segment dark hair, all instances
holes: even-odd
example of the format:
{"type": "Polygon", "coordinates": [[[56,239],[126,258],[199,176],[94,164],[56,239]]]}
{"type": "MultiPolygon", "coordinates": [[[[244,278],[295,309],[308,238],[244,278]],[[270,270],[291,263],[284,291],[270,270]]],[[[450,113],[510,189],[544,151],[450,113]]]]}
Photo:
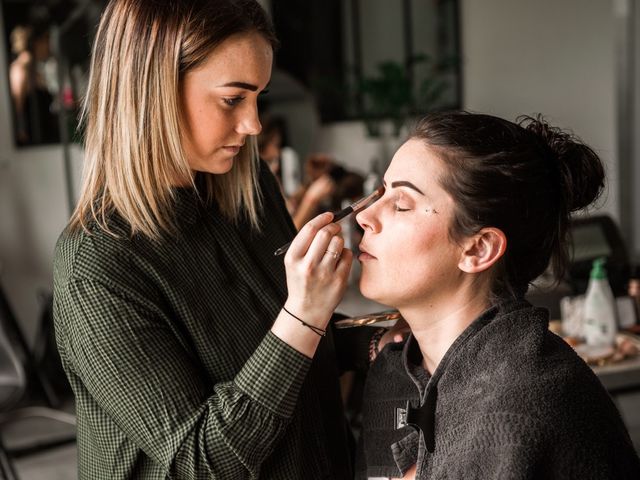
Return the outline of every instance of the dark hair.
{"type": "Polygon", "coordinates": [[[518,296],[523,296],[530,282],[545,271],[550,262],[555,276],[560,279],[564,274],[568,260],[568,238],[571,213],[587,207],[597,199],[603,190],[605,175],[603,165],[597,154],[573,134],[551,126],[541,117],[520,116],[515,123],[489,115],[458,111],[431,113],[418,123],[410,137],[422,140],[438,154],[448,168],[439,183],[455,199],[456,209],[450,228],[450,236],[454,241],[476,233],[484,227],[497,227],[507,236],[507,249],[494,276],[493,293],[500,295],[507,293],[518,296]]]}

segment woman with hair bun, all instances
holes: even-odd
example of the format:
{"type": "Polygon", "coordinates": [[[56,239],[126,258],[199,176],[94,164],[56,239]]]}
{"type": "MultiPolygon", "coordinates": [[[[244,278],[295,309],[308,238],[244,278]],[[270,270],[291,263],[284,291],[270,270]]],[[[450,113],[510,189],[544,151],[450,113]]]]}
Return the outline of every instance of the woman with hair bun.
{"type": "Polygon", "coordinates": [[[356,468],[357,478],[482,479],[574,478],[640,479],[640,462],[615,405],[592,371],[563,340],[548,330],[548,311],[531,305],[523,298],[530,283],[550,265],[558,277],[566,266],[570,214],[590,206],[602,192],[605,178],[603,165],[594,151],[574,136],[551,126],[541,118],[521,117],[516,124],[493,116],[458,111],[429,114],[419,123],[407,142],[397,151],[384,177],[385,195],[356,217],[364,231],[359,259],[362,265],[360,288],[364,296],[397,308],[412,331],[406,342],[386,345],[377,355],[368,375],[363,402],[363,431],[356,468]]]}

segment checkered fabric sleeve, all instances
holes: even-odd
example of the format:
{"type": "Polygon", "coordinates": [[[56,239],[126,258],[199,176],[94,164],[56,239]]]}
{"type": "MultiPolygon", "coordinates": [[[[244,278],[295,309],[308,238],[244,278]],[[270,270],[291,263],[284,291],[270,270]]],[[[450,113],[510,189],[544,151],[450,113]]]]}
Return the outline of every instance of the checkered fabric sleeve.
{"type": "Polygon", "coordinates": [[[143,298],[96,280],[76,277],[67,283],[65,292],[57,297],[66,313],[63,329],[64,349],[74,370],[72,374],[80,378],[86,388],[78,402],[84,408],[94,410],[82,416],[97,424],[86,427],[102,431],[104,448],[117,448],[120,442],[119,433],[113,432],[112,439],[101,418],[107,417],[130,439],[173,478],[257,478],[262,464],[282,435],[296,404],[296,399],[311,361],[269,332],[233,380],[211,384],[194,363],[188,348],[180,343],[166,314],[143,298]]]}

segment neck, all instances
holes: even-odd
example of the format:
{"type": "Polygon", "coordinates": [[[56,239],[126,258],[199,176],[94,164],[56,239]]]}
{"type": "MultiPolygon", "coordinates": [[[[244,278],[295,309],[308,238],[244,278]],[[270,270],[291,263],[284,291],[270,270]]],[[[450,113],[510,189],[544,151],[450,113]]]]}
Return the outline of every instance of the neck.
{"type": "Polygon", "coordinates": [[[485,291],[473,293],[469,292],[458,293],[438,303],[431,303],[398,309],[410,327],[412,332],[418,343],[423,356],[423,367],[432,374],[435,370],[450,347],[462,332],[489,306],[488,296],[485,291]]]}

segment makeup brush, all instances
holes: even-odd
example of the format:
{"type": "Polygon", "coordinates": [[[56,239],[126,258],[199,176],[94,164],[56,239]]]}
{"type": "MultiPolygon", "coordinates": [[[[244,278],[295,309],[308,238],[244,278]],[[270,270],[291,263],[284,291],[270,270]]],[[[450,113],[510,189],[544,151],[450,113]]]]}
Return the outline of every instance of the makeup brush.
{"type": "MultiPolygon", "coordinates": [[[[356,201],[347,207],[334,214],[334,217],[331,223],[335,223],[352,214],[361,211],[369,206],[384,194],[385,188],[384,186],[380,186],[370,194],[356,201]]],[[[290,246],[292,242],[289,242],[276,250],[273,255],[277,256],[284,254],[290,246]]]]}

